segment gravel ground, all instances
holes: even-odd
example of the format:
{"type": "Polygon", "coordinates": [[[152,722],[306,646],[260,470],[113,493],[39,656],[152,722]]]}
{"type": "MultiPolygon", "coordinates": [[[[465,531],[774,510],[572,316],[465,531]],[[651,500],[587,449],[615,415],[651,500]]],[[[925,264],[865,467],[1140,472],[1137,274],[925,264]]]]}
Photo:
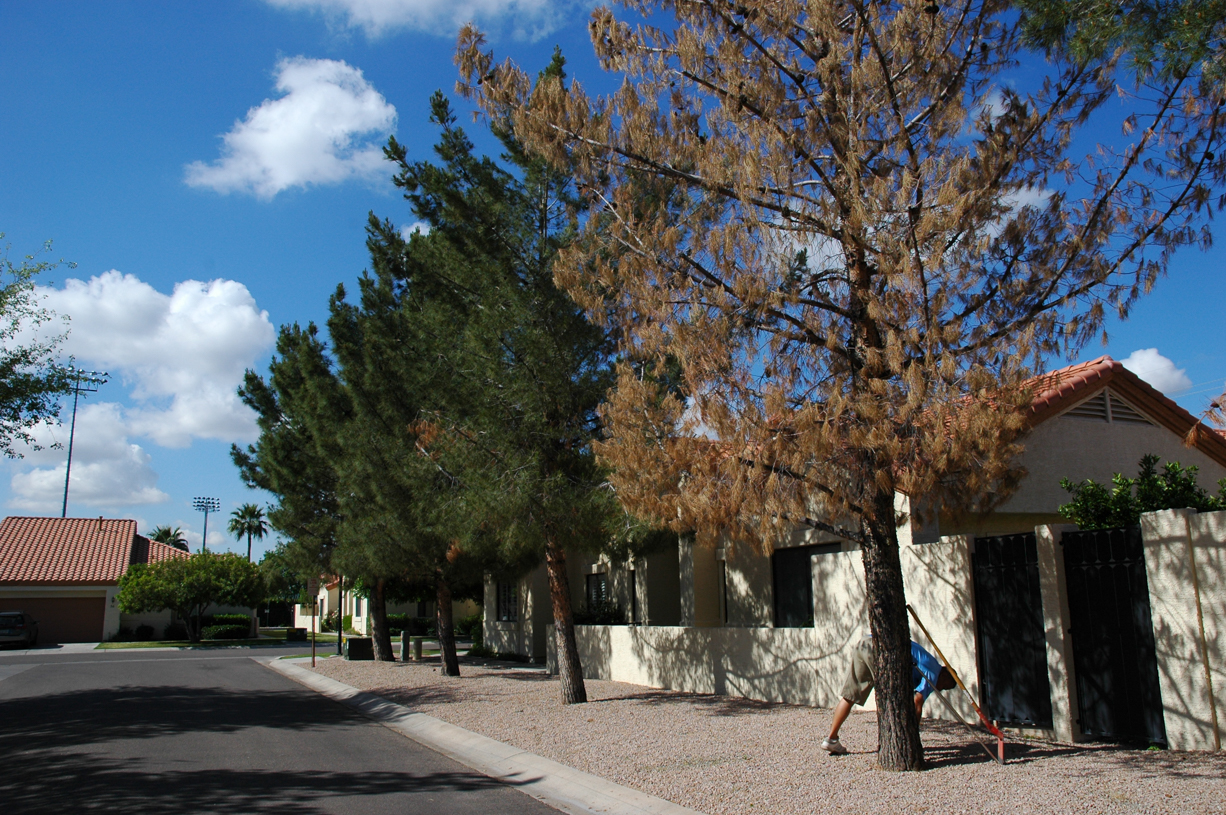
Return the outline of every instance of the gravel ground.
{"type": "Polygon", "coordinates": [[[926,719],[921,730],[930,769],[922,773],[889,773],[876,768],[876,722],[874,713],[854,713],[844,726],[841,738],[852,754],[831,758],[818,746],[829,723],[829,710],[658,690],[622,683],[587,680],[588,705],[562,706],[556,681],[539,671],[493,663],[462,663],[462,678],[442,677],[431,664],[347,662],[334,658],[322,662],[317,672],[362,689],[373,691],[410,708],[576,768],[712,815],[728,813],[968,813],[991,812],[1112,813],[1226,813],[1226,756],[1031,742],[1009,744],[1007,767],[992,763],[961,726],[926,719]]]}

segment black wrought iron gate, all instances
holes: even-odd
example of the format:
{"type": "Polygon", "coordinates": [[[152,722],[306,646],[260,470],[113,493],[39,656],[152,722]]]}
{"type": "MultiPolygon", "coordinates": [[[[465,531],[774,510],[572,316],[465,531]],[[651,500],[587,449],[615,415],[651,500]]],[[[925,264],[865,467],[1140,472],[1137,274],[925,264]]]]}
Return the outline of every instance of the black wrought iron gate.
{"type": "Polygon", "coordinates": [[[988,717],[1007,724],[1040,727],[1052,727],[1052,713],[1035,534],[976,538],[972,558],[982,705],[988,717]]]}
{"type": "Polygon", "coordinates": [[[1118,740],[1165,743],[1166,739],[1140,527],[1067,533],[1062,538],[1081,731],[1087,735],[1118,740]]]}

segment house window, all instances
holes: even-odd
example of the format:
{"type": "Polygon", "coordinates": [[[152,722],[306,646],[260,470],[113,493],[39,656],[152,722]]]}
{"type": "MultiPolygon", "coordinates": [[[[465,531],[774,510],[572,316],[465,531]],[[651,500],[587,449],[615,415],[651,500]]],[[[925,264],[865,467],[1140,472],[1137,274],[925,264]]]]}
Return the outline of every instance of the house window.
{"type": "Polygon", "coordinates": [[[496,586],[497,600],[497,620],[501,622],[517,622],[517,584],[513,582],[498,581],[496,586]]]}
{"type": "Polygon", "coordinates": [[[813,573],[811,559],[813,554],[836,552],[842,548],[839,543],[776,549],[772,555],[775,620],[775,627],[810,627],[814,625],[813,573]]]}
{"type": "Polygon", "coordinates": [[[608,602],[608,577],[606,573],[599,573],[586,575],[586,600],[588,609],[594,609],[608,602]]]}
{"type": "Polygon", "coordinates": [[[354,597],[354,608],[353,615],[359,617],[363,616],[362,611],[362,598],[358,597],[354,597]]]}

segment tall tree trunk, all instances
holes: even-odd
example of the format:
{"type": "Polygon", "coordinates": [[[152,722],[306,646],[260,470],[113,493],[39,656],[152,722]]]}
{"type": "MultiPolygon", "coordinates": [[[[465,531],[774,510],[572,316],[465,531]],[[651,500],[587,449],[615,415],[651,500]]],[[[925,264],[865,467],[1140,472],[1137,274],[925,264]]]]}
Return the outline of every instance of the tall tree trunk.
{"type": "Polygon", "coordinates": [[[436,624],[440,649],[440,657],[444,676],[460,676],[455,640],[451,589],[440,570],[436,575],[436,624]]]}
{"type": "Polygon", "coordinates": [[[252,536],[249,531],[247,534],[248,547],[247,548],[247,558],[248,562],[251,562],[252,536]]]}
{"type": "Polygon", "coordinates": [[[368,601],[369,607],[368,612],[372,618],[372,636],[374,656],[376,661],[395,662],[395,657],[392,646],[387,618],[386,603],[386,580],[382,578],[376,578],[368,601]]]}
{"type": "Polygon", "coordinates": [[[875,519],[863,525],[867,539],[862,545],[870,623],[876,659],[876,699],[879,737],[878,762],[886,770],[904,771],[924,769],[923,750],[919,734],[919,724],[914,705],[909,625],[894,515],[893,494],[878,494],[875,500],[875,519]]]}
{"type": "Polygon", "coordinates": [[[546,560],[554,620],[558,670],[564,704],[585,703],[587,699],[581,664],[576,644],[569,584],[564,551],[559,544],[551,540],[546,545],[546,560]]]}

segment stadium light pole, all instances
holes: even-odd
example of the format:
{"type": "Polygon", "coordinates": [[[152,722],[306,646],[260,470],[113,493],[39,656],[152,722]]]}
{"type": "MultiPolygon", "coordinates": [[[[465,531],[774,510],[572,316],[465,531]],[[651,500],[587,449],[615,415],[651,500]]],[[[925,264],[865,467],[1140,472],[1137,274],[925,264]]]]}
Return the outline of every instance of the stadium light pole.
{"type": "Polygon", "coordinates": [[[64,491],[61,517],[65,519],[67,507],[75,432],[75,422],[80,394],[83,392],[88,393],[97,392],[100,386],[108,382],[109,376],[108,372],[92,371],[84,371],[72,368],[74,399],[67,459],[64,491]]]}
{"type": "Polygon", "coordinates": [[[202,552],[207,552],[207,522],[209,513],[219,511],[221,507],[218,499],[210,497],[195,497],[193,500],[193,508],[204,513],[204,536],[202,540],[202,552]]]}

